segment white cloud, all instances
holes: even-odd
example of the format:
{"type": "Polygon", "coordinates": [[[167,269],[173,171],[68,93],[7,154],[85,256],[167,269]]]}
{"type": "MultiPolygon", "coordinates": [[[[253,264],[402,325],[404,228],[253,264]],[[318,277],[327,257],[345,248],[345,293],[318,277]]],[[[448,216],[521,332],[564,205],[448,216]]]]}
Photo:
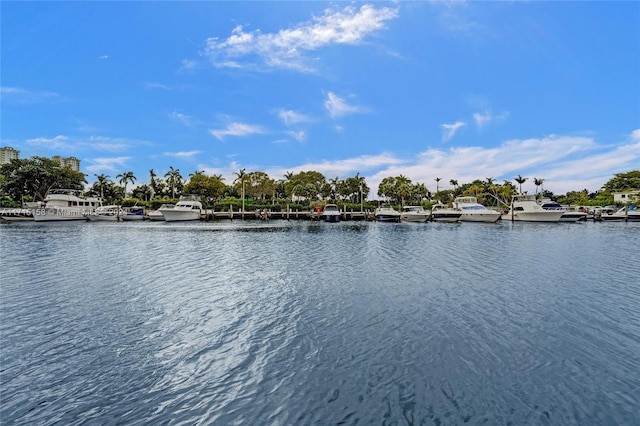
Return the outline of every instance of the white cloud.
{"type": "Polygon", "coordinates": [[[98,136],[90,136],[87,142],[80,143],[80,145],[88,145],[91,149],[100,150],[98,151],[116,152],[126,150],[130,146],[129,142],[123,139],[98,136]]]}
{"type": "Polygon", "coordinates": [[[304,131],[286,131],[288,132],[284,132],[292,138],[299,142],[304,142],[306,136],[304,131]]]}
{"type": "Polygon", "coordinates": [[[490,112],[486,111],[484,112],[486,113],[475,113],[473,114],[473,118],[478,128],[482,128],[492,120],[492,116],[490,112]]]}
{"type": "Polygon", "coordinates": [[[189,151],[169,152],[164,152],[163,155],[168,156],[181,158],[186,159],[191,159],[195,156],[201,153],[202,153],[202,151],[194,150],[193,151],[189,151]]]}
{"type": "Polygon", "coordinates": [[[53,100],[60,99],[60,95],[58,93],[50,91],[37,91],[13,87],[0,87],[0,96],[4,102],[9,101],[24,104],[29,104],[45,102],[53,100]]]}
{"type": "Polygon", "coordinates": [[[311,121],[311,118],[305,115],[292,110],[280,110],[278,113],[278,117],[283,121],[286,126],[294,125],[297,124],[311,121]]]}
{"type": "Polygon", "coordinates": [[[452,124],[442,124],[441,126],[443,130],[443,141],[449,141],[455,134],[459,129],[465,126],[466,126],[466,122],[462,121],[458,121],[452,124]]]}
{"type": "Polygon", "coordinates": [[[167,91],[171,90],[171,87],[167,85],[159,83],[153,82],[147,82],[144,84],[146,89],[156,89],[167,90],[167,91]]]}
{"type": "Polygon", "coordinates": [[[184,59],[186,60],[182,60],[181,65],[179,71],[184,72],[190,72],[194,71],[198,69],[200,65],[197,61],[189,60],[184,59]]]}
{"type": "Polygon", "coordinates": [[[255,67],[266,65],[270,67],[290,69],[301,71],[314,71],[304,54],[327,46],[340,44],[357,45],[370,35],[384,28],[386,22],[398,16],[398,10],[384,7],[378,8],[372,5],[365,4],[358,9],[350,5],[340,10],[326,9],[323,15],[289,29],[283,29],[275,33],[262,33],[261,31],[245,32],[242,26],[235,27],[228,38],[220,40],[216,37],[208,39],[205,53],[216,67],[255,67]]]}
{"type": "Polygon", "coordinates": [[[228,125],[226,129],[211,129],[210,133],[218,139],[223,140],[227,136],[246,136],[254,134],[261,134],[265,132],[260,126],[237,122],[233,122],[228,125]]]}
{"type": "Polygon", "coordinates": [[[338,96],[332,92],[328,92],[324,105],[327,110],[332,118],[337,118],[351,114],[356,113],[362,112],[365,110],[362,108],[357,106],[349,105],[346,100],[338,96]]]}
{"type": "Polygon", "coordinates": [[[91,164],[83,169],[91,173],[105,172],[118,173],[122,172],[126,164],[132,157],[104,157],[100,158],[87,159],[91,164]]]}
{"type": "Polygon", "coordinates": [[[26,140],[27,144],[41,148],[51,151],[62,151],[66,152],[73,149],[73,145],[69,143],[69,138],[63,135],[59,135],[52,138],[35,138],[26,140]]]}
{"type": "Polygon", "coordinates": [[[189,116],[177,111],[173,111],[170,115],[169,113],[170,118],[179,122],[185,126],[190,127],[193,125],[193,122],[190,116],[189,116]]]}
{"type": "Polygon", "coordinates": [[[106,54],[99,56],[98,59],[105,60],[109,58],[110,57],[106,54]]]}

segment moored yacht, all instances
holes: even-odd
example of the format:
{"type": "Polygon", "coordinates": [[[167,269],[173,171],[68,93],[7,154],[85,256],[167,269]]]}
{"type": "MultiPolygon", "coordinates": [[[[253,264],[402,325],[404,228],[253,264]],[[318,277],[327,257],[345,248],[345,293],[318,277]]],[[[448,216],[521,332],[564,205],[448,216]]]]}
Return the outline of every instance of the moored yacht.
{"type": "Polygon", "coordinates": [[[87,220],[87,217],[93,213],[97,207],[101,206],[102,202],[99,198],[91,197],[84,197],[81,190],[65,189],[52,189],[44,200],[46,207],[33,209],[33,212],[35,221],[58,221],[87,220]]]}
{"type": "Polygon", "coordinates": [[[132,206],[123,208],[123,211],[120,217],[120,220],[125,221],[140,221],[144,219],[146,210],[144,206],[132,206]]]}
{"type": "Polygon", "coordinates": [[[321,215],[322,219],[326,222],[340,222],[340,212],[338,206],[335,204],[328,204],[324,206],[321,215]]]}
{"type": "Polygon", "coordinates": [[[441,222],[454,223],[459,221],[462,215],[462,211],[458,209],[454,208],[450,208],[442,204],[437,204],[432,207],[431,214],[431,221],[441,222]]]}
{"type": "Polygon", "coordinates": [[[421,206],[404,206],[402,211],[400,220],[406,222],[427,222],[430,218],[431,212],[425,209],[421,206]]]}
{"type": "Polygon", "coordinates": [[[543,198],[538,200],[538,204],[544,209],[547,210],[564,211],[563,215],[560,217],[559,222],[568,222],[587,221],[587,213],[585,212],[575,210],[571,210],[548,198],[543,198]]]}
{"type": "Polygon", "coordinates": [[[165,221],[189,221],[201,219],[203,207],[200,201],[193,195],[183,195],[175,206],[168,208],[161,207],[159,210],[164,217],[165,221]]]}
{"type": "Polygon", "coordinates": [[[173,208],[176,206],[173,204],[162,204],[157,210],[153,210],[149,212],[148,212],[146,216],[148,220],[155,221],[165,221],[165,218],[161,211],[163,208],[164,210],[173,208]]]}
{"type": "Polygon", "coordinates": [[[635,206],[626,206],[628,207],[623,207],[612,214],[602,214],[600,217],[601,220],[608,221],[625,221],[640,222],[640,209],[635,206]]]}
{"type": "Polygon", "coordinates": [[[400,222],[401,214],[390,205],[388,204],[383,204],[376,209],[374,214],[376,221],[393,222],[400,222]]]}
{"type": "Polygon", "coordinates": [[[487,222],[491,223],[495,222],[501,218],[501,212],[495,210],[487,209],[484,205],[479,204],[476,197],[469,196],[465,197],[459,197],[455,198],[453,205],[462,212],[460,217],[460,221],[471,222],[487,222]]]}
{"type": "Polygon", "coordinates": [[[91,221],[118,221],[122,213],[121,207],[117,205],[106,205],[97,207],[93,212],[87,215],[87,218],[91,221]]]}
{"type": "Polygon", "coordinates": [[[513,196],[510,208],[507,214],[502,215],[502,220],[538,222],[558,222],[565,212],[564,210],[546,210],[537,203],[535,195],[531,194],[519,194],[513,196]]]}

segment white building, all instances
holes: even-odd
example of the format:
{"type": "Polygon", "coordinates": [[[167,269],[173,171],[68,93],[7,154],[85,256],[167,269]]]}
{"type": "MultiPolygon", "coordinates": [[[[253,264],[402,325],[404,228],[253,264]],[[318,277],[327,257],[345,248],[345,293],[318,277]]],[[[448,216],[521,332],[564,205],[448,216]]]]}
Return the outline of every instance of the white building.
{"type": "Polygon", "coordinates": [[[8,163],[13,159],[18,159],[19,157],[19,151],[14,149],[11,147],[3,147],[1,148],[0,149],[0,164],[4,164],[8,163]]]}
{"type": "Polygon", "coordinates": [[[618,192],[614,192],[613,195],[614,199],[614,203],[619,204],[623,204],[635,202],[640,202],[640,190],[632,190],[634,191],[618,192]]]}

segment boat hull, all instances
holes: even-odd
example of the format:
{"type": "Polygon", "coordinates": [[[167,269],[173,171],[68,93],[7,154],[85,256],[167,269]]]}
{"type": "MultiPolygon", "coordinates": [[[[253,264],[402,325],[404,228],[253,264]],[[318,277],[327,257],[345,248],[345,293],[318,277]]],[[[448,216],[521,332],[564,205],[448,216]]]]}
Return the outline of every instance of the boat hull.
{"type": "Polygon", "coordinates": [[[503,220],[515,221],[536,222],[545,222],[550,223],[559,222],[560,218],[565,212],[559,211],[551,211],[544,210],[538,211],[524,212],[520,211],[513,213],[508,213],[502,216],[503,220]]]}
{"type": "Polygon", "coordinates": [[[176,208],[172,208],[174,209],[161,210],[165,221],[169,222],[182,221],[193,221],[201,219],[201,214],[200,210],[181,210],[176,208]]]}
{"type": "Polygon", "coordinates": [[[55,206],[57,207],[47,207],[34,210],[34,220],[38,222],[51,221],[77,221],[81,220],[86,221],[88,217],[93,211],[89,209],[76,208],[70,207],[68,208],[55,206]]]}
{"type": "Polygon", "coordinates": [[[415,214],[407,213],[403,213],[401,216],[400,220],[404,222],[410,222],[423,223],[428,221],[430,217],[430,214],[426,213],[420,214],[422,213],[413,213],[415,214]]]}
{"type": "Polygon", "coordinates": [[[432,216],[432,221],[439,222],[450,223],[454,223],[459,221],[461,216],[461,214],[457,214],[437,213],[433,213],[432,216]]]}
{"type": "Polygon", "coordinates": [[[4,209],[0,211],[0,218],[4,220],[9,222],[18,221],[33,221],[34,219],[33,210],[29,208],[11,208],[9,209],[4,209]]]}
{"type": "Polygon", "coordinates": [[[483,212],[481,213],[463,213],[460,217],[460,221],[467,222],[474,222],[493,223],[497,221],[501,218],[501,212],[483,212]]]}
{"type": "Polygon", "coordinates": [[[340,215],[339,213],[337,214],[323,214],[322,217],[323,221],[326,222],[334,223],[336,222],[340,222],[340,215]]]}

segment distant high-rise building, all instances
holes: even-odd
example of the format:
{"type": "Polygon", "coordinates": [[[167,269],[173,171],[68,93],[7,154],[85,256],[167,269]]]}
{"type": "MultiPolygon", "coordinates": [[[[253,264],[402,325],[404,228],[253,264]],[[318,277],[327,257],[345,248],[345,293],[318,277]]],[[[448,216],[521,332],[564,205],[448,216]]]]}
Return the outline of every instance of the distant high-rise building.
{"type": "Polygon", "coordinates": [[[4,164],[8,163],[13,159],[18,159],[19,157],[19,151],[14,149],[11,147],[3,147],[1,148],[0,149],[0,164],[4,164]]]}
{"type": "Polygon", "coordinates": [[[75,157],[68,157],[66,158],[58,156],[54,156],[53,155],[52,160],[59,162],[63,167],[67,167],[73,170],[78,171],[80,170],[80,160],[75,157]]]}

